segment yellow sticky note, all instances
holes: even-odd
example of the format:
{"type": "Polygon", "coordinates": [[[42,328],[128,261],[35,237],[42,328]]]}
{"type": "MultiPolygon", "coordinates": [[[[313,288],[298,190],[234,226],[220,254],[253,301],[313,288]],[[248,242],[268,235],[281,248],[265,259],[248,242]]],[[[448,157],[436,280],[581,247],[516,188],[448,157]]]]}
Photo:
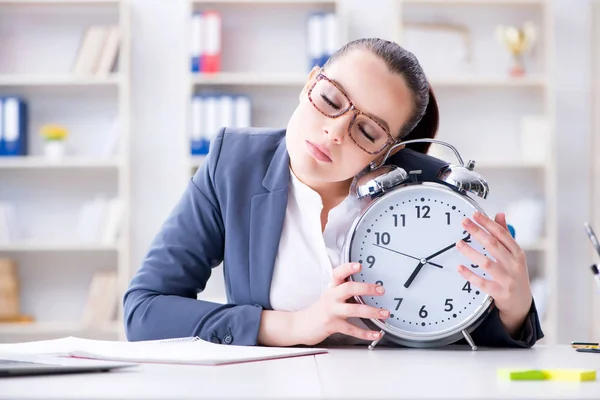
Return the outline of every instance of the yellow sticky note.
{"type": "Polygon", "coordinates": [[[565,381],[573,381],[577,382],[590,381],[596,381],[596,370],[576,369],[551,369],[549,370],[541,370],[546,379],[550,380],[565,381]]]}
{"type": "Polygon", "coordinates": [[[498,377],[502,379],[515,381],[518,380],[543,380],[547,379],[545,374],[541,370],[529,369],[518,369],[502,368],[498,370],[498,377]]]}

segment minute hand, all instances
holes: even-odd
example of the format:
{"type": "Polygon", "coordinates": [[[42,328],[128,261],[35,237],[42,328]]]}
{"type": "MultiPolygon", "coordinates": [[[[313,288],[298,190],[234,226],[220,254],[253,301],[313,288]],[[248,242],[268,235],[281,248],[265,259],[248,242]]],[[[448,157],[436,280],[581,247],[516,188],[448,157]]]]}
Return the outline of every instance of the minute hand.
{"type": "MultiPolygon", "coordinates": [[[[449,250],[455,247],[456,243],[454,243],[446,247],[427,257],[426,258],[427,262],[428,261],[449,250]]],[[[461,240],[466,241],[470,239],[470,235],[467,235],[466,237],[461,240]]]]}

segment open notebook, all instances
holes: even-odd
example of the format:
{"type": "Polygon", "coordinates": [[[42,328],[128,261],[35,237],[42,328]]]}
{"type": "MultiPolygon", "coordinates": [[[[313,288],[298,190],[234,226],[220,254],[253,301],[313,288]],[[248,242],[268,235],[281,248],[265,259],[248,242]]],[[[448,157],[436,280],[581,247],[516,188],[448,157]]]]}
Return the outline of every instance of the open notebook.
{"type": "Polygon", "coordinates": [[[319,348],[292,348],[225,345],[208,342],[196,337],[151,341],[128,342],[91,340],[74,337],[68,337],[60,339],[10,344],[0,344],[0,353],[13,353],[77,357],[102,360],[144,363],[165,363],[215,365],[263,360],[326,353],[327,349],[319,348]]]}

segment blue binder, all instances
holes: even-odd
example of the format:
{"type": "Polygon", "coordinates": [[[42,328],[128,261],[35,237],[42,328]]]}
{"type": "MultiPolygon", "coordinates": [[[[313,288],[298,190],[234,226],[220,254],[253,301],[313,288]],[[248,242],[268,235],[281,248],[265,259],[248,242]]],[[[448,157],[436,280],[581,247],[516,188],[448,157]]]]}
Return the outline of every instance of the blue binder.
{"type": "Polygon", "coordinates": [[[191,45],[191,72],[196,73],[202,72],[202,53],[204,52],[204,48],[203,44],[204,40],[203,34],[204,30],[203,23],[202,12],[195,12],[192,14],[191,45]]]}
{"type": "Polygon", "coordinates": [[[3,127],[2,138],[2,156],[23,156],[27,155],[28,135],[28,115],[27,104],[23,99],[16,97],[4,97],[2,107],[3,111],[2,116],[3,127]]]}
{"type": "Polygon", "coordinates": [[[0,97],[0,157],[4,155],[5,154],[4,147],[4,119],[3,112],[4,114],[3,106],[3,102],[4,98],[0,97]]]}

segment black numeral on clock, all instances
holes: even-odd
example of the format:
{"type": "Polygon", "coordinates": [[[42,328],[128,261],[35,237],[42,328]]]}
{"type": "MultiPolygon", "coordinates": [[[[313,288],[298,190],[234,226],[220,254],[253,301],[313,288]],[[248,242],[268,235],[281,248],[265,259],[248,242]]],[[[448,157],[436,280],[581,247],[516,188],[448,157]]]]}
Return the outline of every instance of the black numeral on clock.
{"type": "Polygon", "coordinates": [[[376,244],[379,245],[379,244],[388,245],[390,242],[391,238],[389,233],[387,232],[379,233],[381,232],[377,232],[375,233],[376,237],[376,244]]]}
{"type": "MultiPolygon", "coordinates": [[[[401,223],[402,227],[405,227],[406,223],[405,219],[405,214],[400,214],[401,223]]],[[[393,214],[394,223],[394,227],[397,227],[398,225],[398,214],[393,214]]]]}
{"type": "Polygon", "coordinates": [[[447,221],[447,225],[450,225],[451,223],[451,216],[450,212],[446,212],[447,221]]]}
{"type": "Polygon", "coordinates": [[[468,291],[466,292],[470,293],[472,289],[471,290],[471,286],[470,282],[467,281],[463,287],[462,290],[464,291],[468,291]]]}
{"type": "Polygon", "coordinates": [[[372,268],[375,262],[375,257],[371,255],[367,257],[366,260],[369,265],[368,268],[372,268]]]}
{"type": "Polygon", "coordinates": [[[465,230],[462,232],[468,236],[464,238],[463,241],[467,243],[471,243],[471,235],[465,230]]]}
{"type": "Polygon", "coordinates": [[[395,309],[397,312],[403,300],[403,298],[394,298],[394,300],[397,301],[397,304],[395,309]]]}
{"type": "Polygon", "coordinates": [[[427,318],[428,314],[428,313],[425,309],[425,305],[423,305],[420,310],[419,312],[419,316],[422,318],[427,318]]]}
{"type": "Polygon", "coordinates": [[[426,205],[425,206],[421,206],[417,205],[415,207],[417,211],[417,218],[430,218],[429,214],[430,210],[430,207],[426,205]]]}
{"type": "Polygon", "coordinates": [[[452,303],[453,299],[446,299],[444,311],[449,312],[453,310],[453,306],[452,303]]]}

